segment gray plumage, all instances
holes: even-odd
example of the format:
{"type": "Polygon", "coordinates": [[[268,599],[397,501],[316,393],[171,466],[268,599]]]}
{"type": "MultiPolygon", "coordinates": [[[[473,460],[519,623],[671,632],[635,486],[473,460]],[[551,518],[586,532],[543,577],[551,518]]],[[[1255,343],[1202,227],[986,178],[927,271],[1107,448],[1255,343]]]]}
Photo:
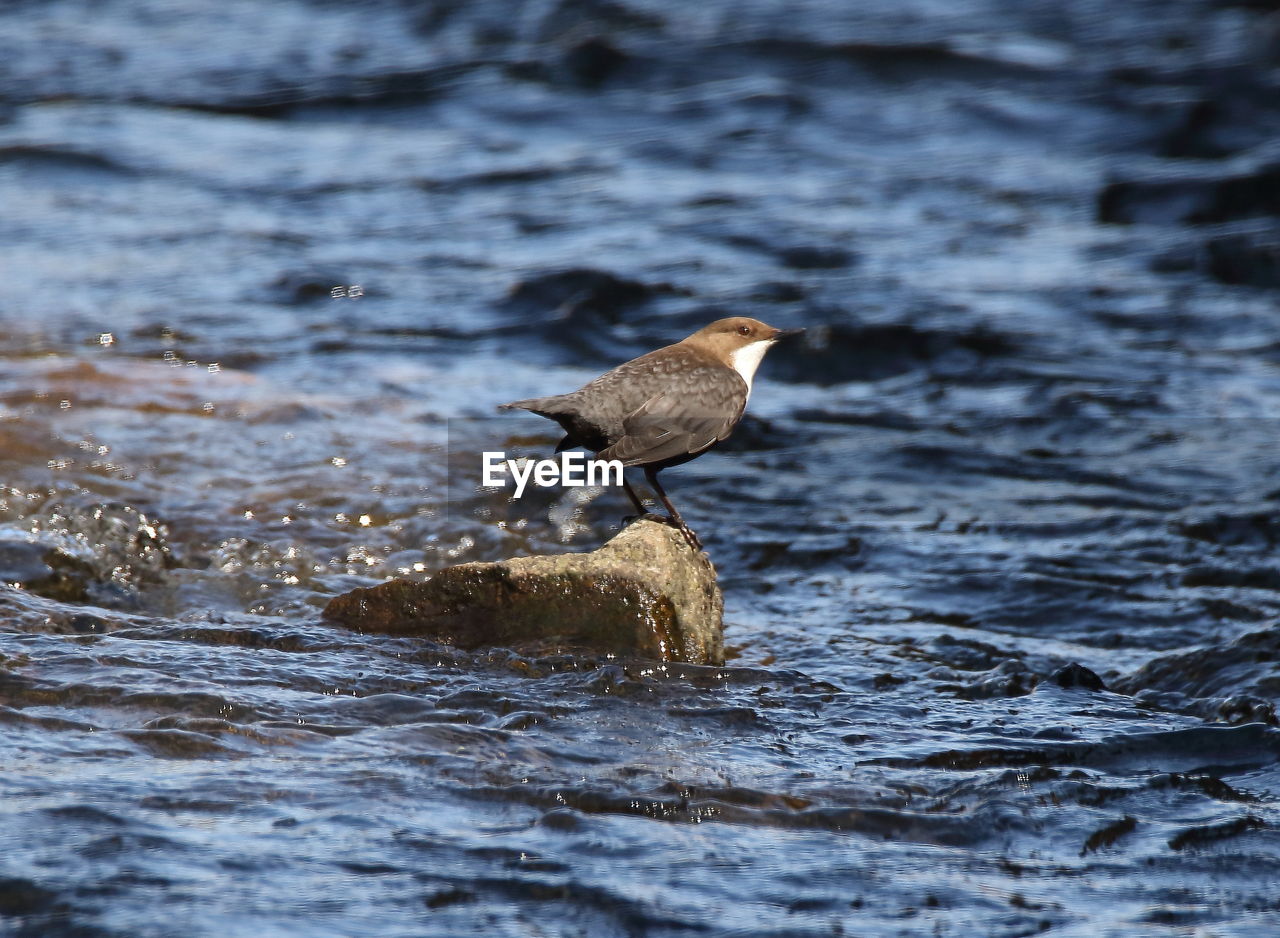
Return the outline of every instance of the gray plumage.
{"type": "Polygon", "coordinates": [[[567,432],[556,451],[581,446],[596,452],[601,459],[618,459],[625,467],[658,464],[671,465],[699,454],[728,436],[745,411],[749,388],[738,372],[698,349],[678,344],[652,352],[616,367],[569,394],[513,402],[503,407],[525,409],[558,422],[567,432]]]}
{"type": "MultiPolygon", "coordinates": [[[[701,549],[700,541],[685,523],[656,478],[661,469],[691,460],[728,437],[744,413],[755,371],[770,345],[787,332],[743,316],[715,321],[680,342],[626,362],[568,394],[523,400],[501,405],[503,409],[521,408],[556,421],[566,432],[555,451],[581,446],[595,452],[600,459],[620,461],[624,467],[642,467],[651,486],[670,514],[670,519],[696,551],[701,549]]],[[[623,487],[639,513],[647,513],[642,502],[624,478],[623,487]]]]}

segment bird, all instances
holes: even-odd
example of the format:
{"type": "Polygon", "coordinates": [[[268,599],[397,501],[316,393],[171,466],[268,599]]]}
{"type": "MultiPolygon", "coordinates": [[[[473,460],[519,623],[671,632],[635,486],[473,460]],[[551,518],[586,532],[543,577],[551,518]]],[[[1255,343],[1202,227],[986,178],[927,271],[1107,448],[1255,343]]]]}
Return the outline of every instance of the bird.
{"type": "Polygon", "coordinates": [[[641,517],[652,517],[673,525],[696,552],[702,549],[701,541],[685,522],[657,478],[660,470],[695,459],[728,437],[743,416],[752,388],[754,375],[768,349],[781,338],[802,333],[804,329],[778,329],[750,317],[730,317],[714,321],[680,341],[618,365],[574,391],[565,394],[514,401],[499,406],[501,410],[522,409],[557,422],[566,433],[554,451],[585,447],[602,460],[617,460],[626,468],[641,467],[649,484],[669,514],[669,518],[650,515],[624,476],[623,487],[641,517]]]}

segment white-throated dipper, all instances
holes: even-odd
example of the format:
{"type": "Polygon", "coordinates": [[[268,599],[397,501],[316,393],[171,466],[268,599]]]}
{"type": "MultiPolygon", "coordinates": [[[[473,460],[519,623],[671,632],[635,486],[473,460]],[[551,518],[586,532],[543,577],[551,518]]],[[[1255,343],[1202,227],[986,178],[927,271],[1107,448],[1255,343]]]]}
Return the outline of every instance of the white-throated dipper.
{"type": "MultiPolygon", "coordinates": [[[[748,317],[730,317],[713,322],[683,340],[619,365],[571,393],[502,404],[501,409],[524,409],[558,422],[566,433],[555,452],[580,446],[594,452],[599,459],[620,461],[624,467],[643,467],[647,480],[670,515],[670,520],[696,551],[702,546],[672,503],[656,477],[659,470],[694,459],[728,437],[744,413],[756,369],[772,344],[783,336],[801,333],[802,329],[780,330],[748,317]]],[[[623,486],[641,516],[648,513],[624,477],[623,486]]]]}

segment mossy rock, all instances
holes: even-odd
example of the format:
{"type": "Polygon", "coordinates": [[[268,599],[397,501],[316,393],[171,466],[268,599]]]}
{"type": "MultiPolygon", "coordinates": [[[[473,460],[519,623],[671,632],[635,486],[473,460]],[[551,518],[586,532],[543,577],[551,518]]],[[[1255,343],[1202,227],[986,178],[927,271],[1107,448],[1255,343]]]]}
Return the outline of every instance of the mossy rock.
{"type": "Polygon", "coordinates": [[[695,553],[675,529],[646,519],[631,525],[594,552],[516,558],[492,563],[469,563],[445,568],[426,581],[398,579],[338,596],[325,608],[323,617],[357,631],[420,636],[466,649],[488,646],[555,646],[692,663],[723,664],[722,616],[723,602],[713,565],[704,553],[695,553]]]}

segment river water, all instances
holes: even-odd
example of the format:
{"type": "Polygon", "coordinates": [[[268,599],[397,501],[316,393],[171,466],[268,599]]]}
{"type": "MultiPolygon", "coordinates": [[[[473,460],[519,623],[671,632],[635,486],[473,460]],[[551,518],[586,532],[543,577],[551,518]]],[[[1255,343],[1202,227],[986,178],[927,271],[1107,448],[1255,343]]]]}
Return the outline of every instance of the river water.
{"type": "Polygon", "coordinates": [[[0,7],[0,645],[0,934],[28,936],[1271,935],[1280,933],[1280,630],[1280,149],[1280,21],[1268,3],[1216,0],[879,2],[607,0],[334,3],[323,0],[47,0],[0,7]],[[324,602],[344,590],[453,563],[598,546],[628,509],[616,490],[580,503],[553,492],[511,503],[458,482],[458,469],[515,434],[555,439],[538,419],[495,420],[497,402],[557,392],[727,313],[810,329],[804,343],[771,352],[731,444],[664,477],[722,574],[730,661],[719,668],[494,648],[467,653],[421,641],[349,634],[319,620],[324,602]]]}

